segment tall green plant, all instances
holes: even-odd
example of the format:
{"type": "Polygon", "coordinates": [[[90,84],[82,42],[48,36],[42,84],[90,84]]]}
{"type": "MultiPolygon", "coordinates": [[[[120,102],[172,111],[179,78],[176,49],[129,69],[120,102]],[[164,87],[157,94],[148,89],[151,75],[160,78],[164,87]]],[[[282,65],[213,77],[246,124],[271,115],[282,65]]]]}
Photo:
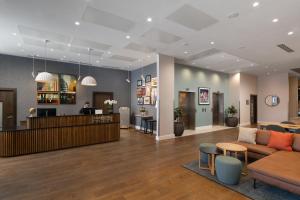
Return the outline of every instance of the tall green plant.
{"type": "Polygon", "coordinates": [[[228,107],[225,111],[226,115],[229,117],[233,117],[237,114],[238,110],[235,108],[236,107],[232,105],[228,107]]]}

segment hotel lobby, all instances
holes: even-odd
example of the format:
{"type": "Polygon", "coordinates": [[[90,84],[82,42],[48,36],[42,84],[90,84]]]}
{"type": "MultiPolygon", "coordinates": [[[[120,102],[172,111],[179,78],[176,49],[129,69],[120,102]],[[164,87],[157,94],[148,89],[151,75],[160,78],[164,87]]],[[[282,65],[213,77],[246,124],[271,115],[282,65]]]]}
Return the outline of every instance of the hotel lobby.
{"type": "Polygon", "coordinates": [[[0,192],[0,200],[98,200],[175,199],[214,199],[295,200],[300,199],[300,80],[300,2],[293,0],[230,0],[225,2],[220,0],[151,0],[0,0],[0,192]]]}

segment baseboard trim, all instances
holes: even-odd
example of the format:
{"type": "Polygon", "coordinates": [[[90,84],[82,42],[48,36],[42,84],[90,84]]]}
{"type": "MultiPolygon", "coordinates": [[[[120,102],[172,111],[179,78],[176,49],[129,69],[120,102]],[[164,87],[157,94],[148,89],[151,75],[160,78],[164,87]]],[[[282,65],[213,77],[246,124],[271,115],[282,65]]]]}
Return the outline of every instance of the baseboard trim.
{"type": "Polygon", "coordinates": [[[195,131],[201,131],[207,129],[213,128],[213,126],[212,125],[208,125],[206,126],[200,126],[195,128],[195,131]]]}
{"type": "Polygon", "coordinates": [[[174,139],[175,137],[175,135],[173,134],[167,134],[169,135],[156,136],[156,140],[158,141],[170,139],[174,139]]]}
{"type": "Polygon", "coordinates": [[[239,126],[248,126],[252,124],[250,122],[246,122],[244,123],[240,123],[239,126]]]}

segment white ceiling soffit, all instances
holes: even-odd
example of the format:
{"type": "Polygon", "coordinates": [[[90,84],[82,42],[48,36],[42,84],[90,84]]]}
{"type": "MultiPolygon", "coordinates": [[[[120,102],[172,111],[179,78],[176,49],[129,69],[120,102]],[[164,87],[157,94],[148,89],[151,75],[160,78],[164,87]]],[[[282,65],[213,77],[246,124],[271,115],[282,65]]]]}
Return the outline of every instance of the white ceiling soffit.
{"type": "Polygon", "coordinates": [[[176,42],[182,39],[182,38],[173,34],[160,30],[156,28],[152,28],[144,34],[143,35],[144,38],[150,41],[155,41],[166,44],[171,44],[176,42]]]}
{"type": "Polygon", "coordinates": [[[211,49],[209,49],[204,51],[197,54],[195,54],[189,57],[188,60],[197,60],[208,56],[212,56],[212,55],[220,53],[221,51],[217,49],[213,48],[211,49]]]}
{"type": "Polygon", "coordinates": [[[93,41],[91,41],[83,39],[76,38],[71,42],[76,46],[80,46],[92,48],[102,50],[107,50],[112,46],[105,44],[93,41]]]}
{"type": "Polygon", "coordinates": [[[124,61],[129,62],[133,62],[137,60],[136,58],[129,57],[118,55],[114,55],[110,57],[112,59],[124,61]]]}
{"type": "MultiPolygon", "coordinates": [[[[22,39],[24,43],[24,44],[28,45],[35,46],[42,48],[46,47],[45,46],[45,40],[40,40],[32,38],[24,37],[22,39]]],[[[62,51],[66,51],[67,50],[67,46],[63,44],[58,43],[51,41],[47,44],[47,47],[53,49],[62,51]]]]}
{"type": "Polygon", "coordinates": [[[105,11],[99,10],[95,8],[89,7],[87,7],[83,15],[82,19],[87,22],[88,22],[102,26],[112,29],[124,32],[128,32],[134,27],[135,23],[132,21],[113,14],[105,11]]]}
{"type": "Polygon", "coordinates": [[[198,9],[189,5],[185,4],[177,10],[167,17],[167,19],[174,22],[182,25],[193,30],[198,31],[203,29],[218,22],[219,21],[198,9]]]}
{"type": "Polygon", "coordinates": [[[33,38],[37,38],[45,40],[45,39],[49,39],[49,40],[63,43],[67,43],[69,42],[71,38],[68,36],[67,36],[60,34],[43,30],[38,29],[29,27],[22,25],[18,25],[19,32],[24,36],[28,36],[33,38]]]}
{"type": "Polygon", "coordinates": [[[132,42],[130,43],[123,48],[128,49],[134,51],[146,53],[153,53],[151,52],[156,51],[152,48],[146,47],[142,45],[135,43],[132,42]]]}
{"type": "MultiPolygon", "coordinates": [[[[70,46],[70,51],[76,53],[87,55],[89,55],[88,49],[86,48],[76,47],[72,46],[71,48],[70,46]]],[[[98,52],[100,51],[93,50],[92,52],[91,50],[91,55],[98,56],[100,56],[100,58],[103,54],[103,52],[98,52]]]]}

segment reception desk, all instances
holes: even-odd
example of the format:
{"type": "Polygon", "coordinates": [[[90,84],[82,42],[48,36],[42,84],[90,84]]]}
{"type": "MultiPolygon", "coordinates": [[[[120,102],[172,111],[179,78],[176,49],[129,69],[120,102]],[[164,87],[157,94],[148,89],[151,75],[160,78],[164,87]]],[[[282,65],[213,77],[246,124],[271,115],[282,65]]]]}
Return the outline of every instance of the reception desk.
{"type": "Polygon", "coordinates": [[[117,141],[120,139],[120,114],[109,114],[107,115],[77,115],[67,116],[45,117],[33,117],[27,118],[27,127],[0,131],[0,157],[6,157],[15,156],[56,150],[82,146],[117,141]]]}

